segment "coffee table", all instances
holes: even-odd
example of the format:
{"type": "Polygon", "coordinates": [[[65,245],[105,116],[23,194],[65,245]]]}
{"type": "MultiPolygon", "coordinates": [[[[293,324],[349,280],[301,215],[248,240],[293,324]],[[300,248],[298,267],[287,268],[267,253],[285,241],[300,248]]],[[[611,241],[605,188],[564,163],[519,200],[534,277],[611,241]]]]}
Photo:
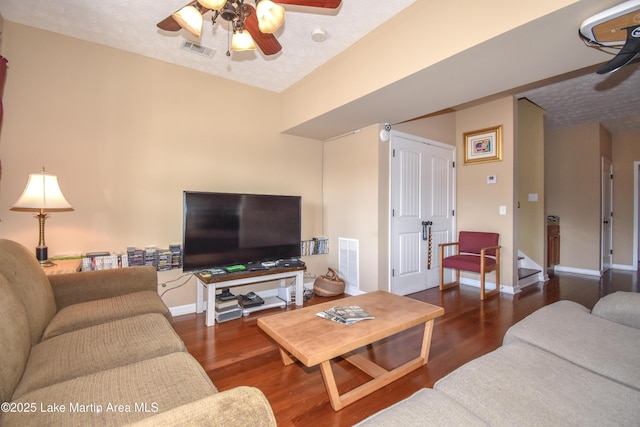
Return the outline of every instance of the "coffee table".
{"type": "Polygon", "coordinates": [[[283,365],[291,365],[296,359],[308,367],[319,365],[331,405],[336,411],[368,395],[427,363],[432,335],[434,320],[444,314],[443,308],[409,298],[392,294],[382,291],[374,292],[345,298],[261,318],[257,322],[258,326],[277,342],[283,365]],[[391,370],[387,370],[355,351],[366,346],[418,325],[424,325],[424,332],[419,356],[391,370]],[[343,394],[339,393],[331,365],[331,360],[340,356],[373,378],[371,380],[343,394]],[[318,317],[316,313],[337,305],[359,305],[376,318],[371,320],[364,320],[348,326],[318,317]]]}

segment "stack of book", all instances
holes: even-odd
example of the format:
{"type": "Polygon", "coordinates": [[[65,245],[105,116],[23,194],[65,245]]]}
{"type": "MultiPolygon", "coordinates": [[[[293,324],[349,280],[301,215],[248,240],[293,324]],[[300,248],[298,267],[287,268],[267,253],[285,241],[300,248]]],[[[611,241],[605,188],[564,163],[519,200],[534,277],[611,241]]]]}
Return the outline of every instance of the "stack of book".
{"type": "Polygon", "coordinates": [[[215,305],[215,312],[220,313],[240,308],[238,301],[235,295],[232,294],[227,290],[216,296],[215,305]]]}
{"type": "Polygon", "coordinates": [[[82,260],[82,271],[94,271],[101,270],[116,269],[120,266],[119,262],[119,258],[117,254],[112,254],[108,252],[94,252],[85,254],[82,260]]]}
{"type": "Polygon", "coordinates": [[[167,248],[166,249],[157,249],[156,255],[157,261],[156,267],[157,271],[166,271],[172,269],[172,255],[171,251],[167,248]]]}
{"type": "Polygon", "coordinates": [[[335,306],[330,309],[325,310],[318,313],[316,315],[323,318],[342,324],[349,326],[363,320],[373,319],[376,318],[359,306],[335,306]]]}
{"type": "Polygon", "coordinates": [[[236,296],[231,293],[228,289],[224,289],[222,293],[216,296],[215,305],[215,317],[217,322],[223,322],[239,318],[242,316],[243,312],[238,303],[236,296]]]}
{"type": "Polygon", "coordinates": [[[180,244],[173,244],[169,246],[169,249],[172,255],[171,262],[171,267],[174,268],[181,268],[182,266],[182,248],[180,244]]]}
{"type": "Polygon", "coordinates": [[[319,237],[317,238],[313,238],[310,240],[306,240],[301,242],[301,256],[313,255],[322,254],[329,254],[329,242],[328,238],[324,237],[319,237]]]}
{"type": "Polygon", "coordinates": [[[138,249],[134,247],[128,247],[127,249],[127,253],[129,262],[129,266],[143,266],[144,264],[144,252],[142,249],[138,249]]]}

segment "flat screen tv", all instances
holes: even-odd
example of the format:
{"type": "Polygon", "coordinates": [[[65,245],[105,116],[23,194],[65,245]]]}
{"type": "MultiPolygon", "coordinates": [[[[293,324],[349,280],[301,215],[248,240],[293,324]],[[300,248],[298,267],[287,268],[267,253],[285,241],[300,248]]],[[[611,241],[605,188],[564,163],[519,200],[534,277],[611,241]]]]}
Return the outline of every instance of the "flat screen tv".
{"type": "Polygon", "coordinates": [[[300,257],[301,223],[301,196],[243,194],[185,191],[183,195],[183,271],[190,271],[239,264],[295,258],[300,257]]]}

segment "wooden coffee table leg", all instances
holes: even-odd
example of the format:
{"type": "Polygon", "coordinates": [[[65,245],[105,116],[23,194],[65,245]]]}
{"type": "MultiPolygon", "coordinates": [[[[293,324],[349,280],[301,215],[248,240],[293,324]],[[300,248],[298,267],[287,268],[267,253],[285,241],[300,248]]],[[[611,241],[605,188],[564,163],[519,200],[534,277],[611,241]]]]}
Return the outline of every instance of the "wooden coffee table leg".
{"type": "Polygon", "coordinates": [[[424,332],[420,355],[423,360],[423,365],[427,364],[430,351],[433,330],[434,324],[434,320],[430,320],[425,323],[424,328],[424,332]]]}
{"type": "Polygon", "coordinates": [[[429,354],[434,323],[433,319],[424,324],[423,340],[419,356],[392,370],[387,370],[359,354],[352,352],[343,356],[344,359],[373,378],[371,380],[341,395],[339,393],[330,361],[321,362],[320,366],[323,378],[332,408],[337,411],[350,404],[374,392],[407,374],[427,364],[429,354]]]}
{"type": "Polygon", "coordinates": [[[329,398],[330,403],[335,412],[343,408],[342,400],[339,394],[334,375],[332,370],[330,361],[325,361],[320,364],[321,371],[327,391],[329,398]]]}
{"type": "Polygon", "coordinates": [[[278,346],[282,362],[286,366],[295,363],[295,361],[287,351],[281,347],[279,347],[278,346]]]}

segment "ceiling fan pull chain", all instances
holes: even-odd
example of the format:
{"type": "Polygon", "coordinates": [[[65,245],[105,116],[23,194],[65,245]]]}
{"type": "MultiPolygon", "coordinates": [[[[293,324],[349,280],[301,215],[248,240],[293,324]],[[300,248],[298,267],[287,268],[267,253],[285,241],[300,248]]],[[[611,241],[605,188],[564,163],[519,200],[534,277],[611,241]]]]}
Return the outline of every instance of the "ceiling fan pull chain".
{"type": "Polygon", "coordinates": [[[231,22],[227,21],[228,31],[228,49],[226,53],[226,56],[229,57],[231,56],[230,50],[231,40],[231,32],[229,28],[231,22]]]}

